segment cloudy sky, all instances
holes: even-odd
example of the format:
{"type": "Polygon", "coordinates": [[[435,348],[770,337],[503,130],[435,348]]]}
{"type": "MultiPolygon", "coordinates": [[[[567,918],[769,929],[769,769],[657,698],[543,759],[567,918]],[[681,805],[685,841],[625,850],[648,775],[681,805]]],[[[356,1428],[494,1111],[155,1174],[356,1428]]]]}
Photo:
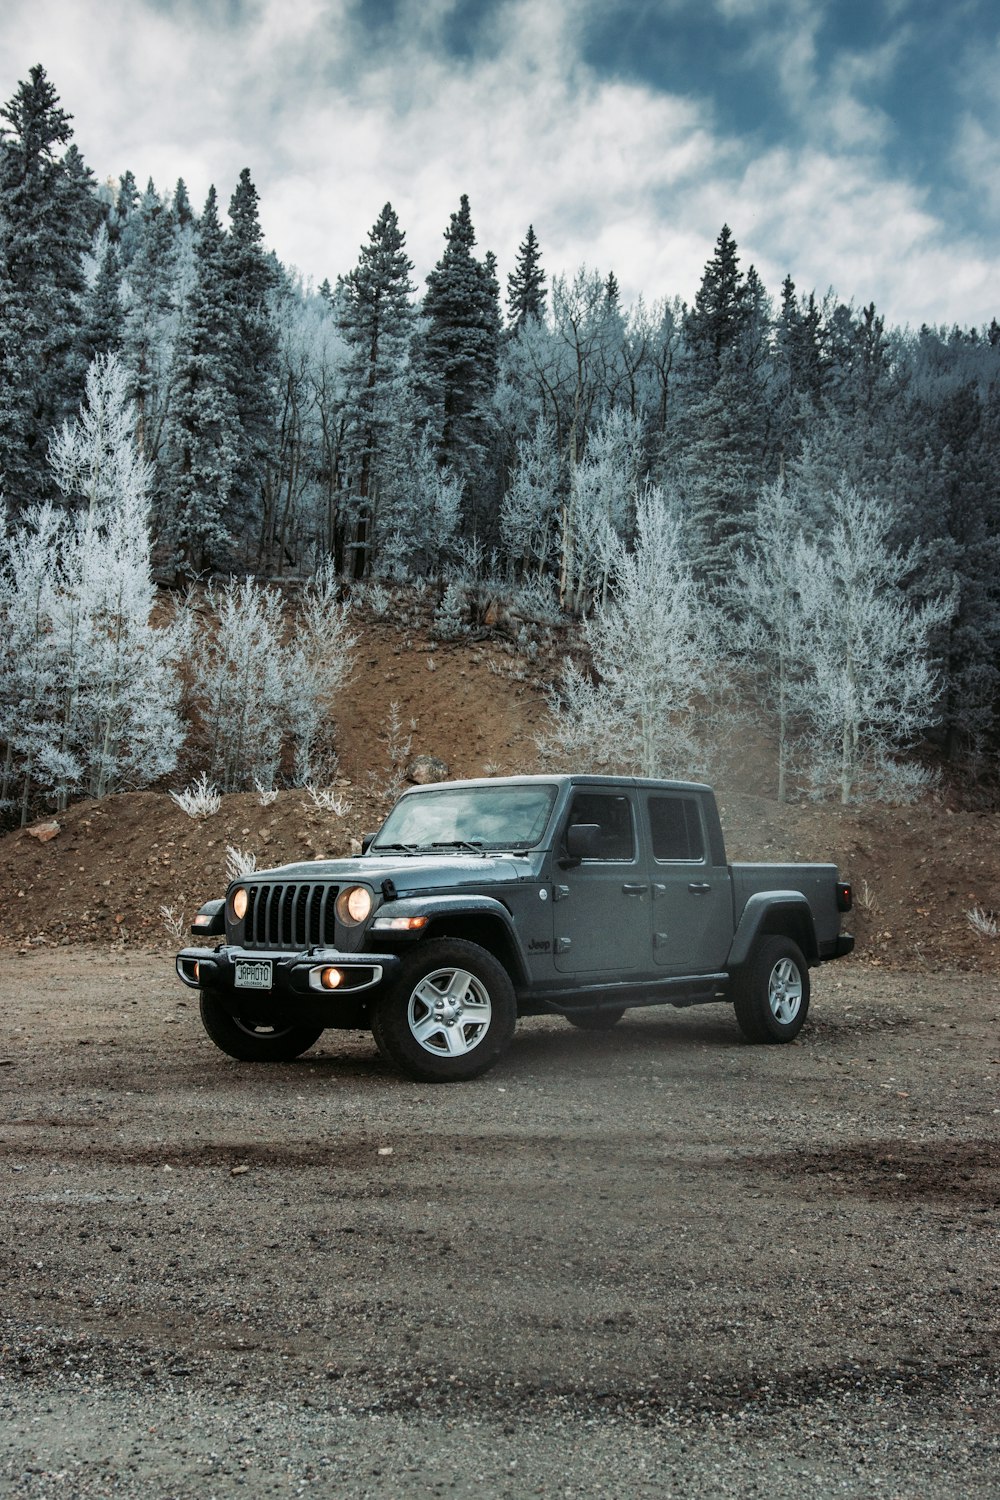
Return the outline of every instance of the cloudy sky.
{"type": "Polygon", "coordinates": [[[614,269],[626,298],[692,297],[723,221],[775,296],[789,270],[800,288],[875,304],[893,323],[983,324],[1000,311],[1000,9],[993,0],[404,0],[5,0],[0,10],[0,96],[7,100],[32,65],[41,61],[75,122],[76,142],[98,177],[116,177],[127,168],[165,189],[183,176],[197,205],[214,181],[225,204],[244,165],[258,185],[265,236],[282,260],[315,281],[347,271],[384,202],[393,202],[421,280],[441,252],[443,231],[463,192],[468,193],[481,250],[494,249],[504,278],[529,223],[535,226],[547,272],[614,269]]]}

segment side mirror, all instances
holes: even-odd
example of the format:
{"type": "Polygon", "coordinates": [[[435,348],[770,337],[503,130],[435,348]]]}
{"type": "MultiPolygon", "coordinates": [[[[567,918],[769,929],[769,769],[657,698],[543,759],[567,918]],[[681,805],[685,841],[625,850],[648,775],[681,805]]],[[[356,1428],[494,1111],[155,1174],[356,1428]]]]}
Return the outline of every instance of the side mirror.
{"type": "Polygon", "coordinates": [[[368,833],[363,835],[361,841],[361,851],[362,855],[366,854],[377,834],[373,833],[368,833]]]}
{"type": "Polygon", "coordinates": [[[580,863],[584,859],[593,856],[600,831],[600,826],[596,824],[580,824],[571,824],[565,834],[565,856],[559,861],[564,869],[580,863]]]}

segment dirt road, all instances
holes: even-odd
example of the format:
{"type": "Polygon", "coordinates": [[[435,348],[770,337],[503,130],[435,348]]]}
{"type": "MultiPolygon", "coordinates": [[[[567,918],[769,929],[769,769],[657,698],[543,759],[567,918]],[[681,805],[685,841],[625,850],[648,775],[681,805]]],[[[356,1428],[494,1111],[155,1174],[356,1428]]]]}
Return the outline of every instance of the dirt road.
{"type": "Polygon", "coordinates": [[[258,1068],[229,1061],[203,1035],[192,998],[172,977],[170,959],[62,947],[0,957],[0,1209],[0,1492],[5,1496],[481,1496],[835,1495],[916,1497],[1000,1495],[1000,1264],[1000,996],[982,976],[899,975],[842,963],[817,977],[811,1024],[791,1048],[747,1047],[726,1009],[633,1012],[608,1036],[577,1032],[558,1019],[525,1021],[501,1067],[473,1084],[433,1089],[391,1075],[366,1037],[325,1033],[319,1049],[292,1065],[258,1068]]]}

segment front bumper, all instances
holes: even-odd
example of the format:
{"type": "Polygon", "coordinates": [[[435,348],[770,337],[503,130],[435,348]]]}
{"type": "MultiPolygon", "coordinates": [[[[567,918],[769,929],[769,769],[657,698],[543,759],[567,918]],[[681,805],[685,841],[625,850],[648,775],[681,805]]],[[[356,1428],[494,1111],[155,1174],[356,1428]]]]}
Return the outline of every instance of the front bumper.
{"type": "Polygon", "coordinates": [[[399,963],[399,955],[390,953],[345,953],[329,948],[314,948],[304,952],[267,951],[223,945],[217,948],[186,948],[177,955],[175,967],[179,977],[189,988],[210,990],[244,1002],[271,1002],[275,999],[320,1001],[325,999],[335,1005],[338,998],[371,997],[374,991],[392,977],[399,963]],[[247,964],[259,967],[263,962],[271,964],[271,985],[267,989],[254,986],[245,988],[237,984],[237,965],[247,964]],[[340,974],[340,983],[330,988],[322,982],[323,973],[332,969],[340,974]]]}

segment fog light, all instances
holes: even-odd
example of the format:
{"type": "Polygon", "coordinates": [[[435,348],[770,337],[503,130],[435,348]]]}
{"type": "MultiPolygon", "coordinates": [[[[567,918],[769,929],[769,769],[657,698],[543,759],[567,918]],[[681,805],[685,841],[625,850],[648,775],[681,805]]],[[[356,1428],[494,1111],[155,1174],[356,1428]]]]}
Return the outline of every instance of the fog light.
{"type": "Polygon", "coordinates": [[[195,960],[192,966],[193,978],[196,983],[200,982],[200,963],[195,960]]]}
{"type": "Polygon", "coordinates": [[[344,977],[342,971],[334,967],[327,967],[322,970],[320,975],[321,985],[327,989],[335,989],[339,987],[343,981],[344,977]]]}

